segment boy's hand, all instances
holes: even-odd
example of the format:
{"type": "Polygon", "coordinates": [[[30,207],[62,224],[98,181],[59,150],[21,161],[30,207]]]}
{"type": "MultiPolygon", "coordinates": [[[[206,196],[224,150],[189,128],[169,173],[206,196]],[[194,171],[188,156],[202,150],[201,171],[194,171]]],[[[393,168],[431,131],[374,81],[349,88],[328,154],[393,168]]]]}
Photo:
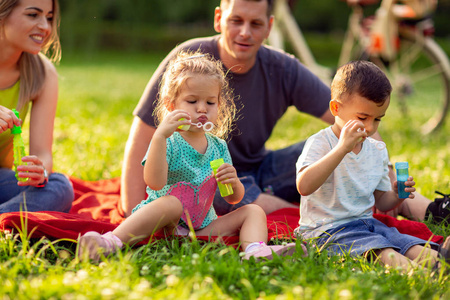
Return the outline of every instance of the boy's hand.
{"type": "Polygon", "coordinates": [[[349,120],[344,126],[341,131],[339,139],[338,146],[343,147],[347,153],[352,151],[358,143],[362,142],[367,136],[367,134],[364,130],[364,125],[361,121],[355,120],[349,120]]]}
{"type": "MultiPolygon", "coordinates": [[[[413,199],[416,196],[412,193],[416,191],[415,186],[414,188],[415,182],[414,180],[413,182],[413,177],[411,176],[409,176],[407,181],[405,181],[405,191],[410,193],[408,197],[409,198],[413,199]]],[[[398,183],[396,180],[394,183],[394,190],[398,197],[398,183]]],[[[402,198],[401,200],[403,200],[402,198]]]]}
{"type": "MultiPolygon", "coordinates": [[[[217,181],[223,184],[231,184],[233,188],[236,186],[239,181],[236,170],[233,166],[227,163],[223,163],[217,170],[217,173],[215,177],[217,181]]],[[[214,177],[214,172],[213,175],[214,177]]]]}
{"type": "Polygon", "coordinates": [[[178,127],[184,125],[190,125],[191,123],[191,118],[189,114],[185,111],[181,110],[175,110],[166,115],[166,116],[159,125],[156,130],[155,135],[160,135],[164,137],[165,138],[169,138],[174,132],[179,130],[178,127]]]}

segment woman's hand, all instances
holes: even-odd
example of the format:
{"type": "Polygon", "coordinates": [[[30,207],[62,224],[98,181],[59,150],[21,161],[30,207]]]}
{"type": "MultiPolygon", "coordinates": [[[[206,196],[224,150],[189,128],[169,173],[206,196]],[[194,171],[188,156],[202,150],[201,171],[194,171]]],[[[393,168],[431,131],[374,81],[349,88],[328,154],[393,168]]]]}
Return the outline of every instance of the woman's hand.
{"type": "Polygon", "coordinates": [[[35,187],[43,183],[46,179],[45,168],[41,160],[36,156],[32,155],[30,156],[26,156],[21,159],[25,164],[17,167],[18,172],[18,176],[22,178],[28,178],[28,180],[23,182],[18,180],[18,186],[33,186],[35,187]]]}
{"type": "Polygon", "coordinates": [[[2,133],[11,128],[15,125],[17,126],[21,126],[21,120],[15,116],[14,112],[11,110],[5,107],[0,105],[0,133],[2,133]]]}

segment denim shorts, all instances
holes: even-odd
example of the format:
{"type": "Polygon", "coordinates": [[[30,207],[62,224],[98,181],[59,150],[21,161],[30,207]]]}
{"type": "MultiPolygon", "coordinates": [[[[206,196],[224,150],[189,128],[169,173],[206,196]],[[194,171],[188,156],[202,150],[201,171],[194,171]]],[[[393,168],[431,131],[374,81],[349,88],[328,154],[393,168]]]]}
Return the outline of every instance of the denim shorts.
{"type": "Polygon", "coordinates": [[[232,211],[244,205],[249,204],[255,201],[261,193],[265,192],[276,196],[289,202],[299,203],[300,197],[296,187],[296,163],[304,147],[304,142],[300,142],[286,148],[274,151],[269,151],[259,166],[253,170],[242,172],[238,172],[238,176],[245,188],[245,194],[240,203],[232,205],[228,204],[221,196],[217,190],[214,200],[214,207],[218,215],[223,215],[232,211]]]}
{"type": "Polygon", "coordinates": [[[428,243],[432,249],[438,249],[438,244],[430,242],[405,234],[399,233],[397,229],[393,227],[389,227],[374,218],[368,219],[361,219],[349,222],[332,229],[326,232],[317,238],[316,242],[319,247],[325,246],[326,250],[339,254],[348,253],[353,256],[362,255],[368,251],[374,249],[392,248],[404,256],[408,249],[415,245],[424,245],[428,243]]]}

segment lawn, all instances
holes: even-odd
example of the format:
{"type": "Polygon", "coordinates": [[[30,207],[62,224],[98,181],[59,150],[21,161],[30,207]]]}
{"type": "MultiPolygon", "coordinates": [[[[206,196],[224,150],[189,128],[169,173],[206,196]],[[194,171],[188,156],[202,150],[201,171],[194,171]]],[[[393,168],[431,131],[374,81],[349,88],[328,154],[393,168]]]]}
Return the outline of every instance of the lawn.
{"type": "MultiPolygon", "coordinates": [[[[309,255],[302,258],[299,252],[291,258],[279,258],[268,262],[241,261],[239,252],[231,247],[188,239],[160,241],[135,249],[128,248],[98,264],[78,261],[74,256],[76,244],[66,241],[28,241],[25,233],[0,234],[0,299],[174,299],[257,299],[429,299],[450,298],[449,275],[420,270],[407,274],[359,259],[319,254],[313,245],[309,245],[309,255]]],[[[55,127],[54,170],[87,180],[96,180],[120,176],[123,152],[132,119],[132,112],[151,74],[164,54],[160,54],[98,53],[88,57],[66,56],[58,67],[60,78],[60,98],[55,127]]],[[[434,190],[450,192],[449,184],[450,180],[448,137],[450,122],[437,134],[424,137],[395,116],[389,115],[383,120],[380,130],[389,150],[392,162],[409,161],[410,172],[415,178],[419,192],[430,198],[434,198],[434,190]]],[[[290,110],[277,126],[268,144],[270,148],[280,148],[305,138],[327,125],[309,117],[290,110]]],[[[429,226],[436,234],[450,235],[450,226],[429,226]]]]}

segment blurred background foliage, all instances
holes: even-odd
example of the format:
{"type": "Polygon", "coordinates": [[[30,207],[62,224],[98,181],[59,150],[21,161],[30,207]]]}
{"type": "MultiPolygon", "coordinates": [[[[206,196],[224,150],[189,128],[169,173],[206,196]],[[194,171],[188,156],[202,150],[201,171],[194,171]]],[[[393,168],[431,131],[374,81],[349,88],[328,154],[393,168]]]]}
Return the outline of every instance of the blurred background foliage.
{"type": "MultiPolygon", "coordinates": [[[[94,51],[116,50],[121,51],[140,52],[144,51],[163,52],[169,51],[175,45],[189,38],[214,34],[213,25],[213,16],[214,8],[219,5],[220,0],[60,0],[62,18],[61,27],[61,40],[65,54],[80,53],[88,54],[94,51]]],[[[331,0],[300,0],[294,1],[293,12],[302,29],[306,34],[311,33],[333,34],[340,35],[345,31],[350,10],[345,1],[331,0]]],[[[436,30],[436,36],[442,38],[450,38],[450,26],[448,26],[448,16],[450,16],[450,0],[440,0],[434,18],[436,30]]]]}

